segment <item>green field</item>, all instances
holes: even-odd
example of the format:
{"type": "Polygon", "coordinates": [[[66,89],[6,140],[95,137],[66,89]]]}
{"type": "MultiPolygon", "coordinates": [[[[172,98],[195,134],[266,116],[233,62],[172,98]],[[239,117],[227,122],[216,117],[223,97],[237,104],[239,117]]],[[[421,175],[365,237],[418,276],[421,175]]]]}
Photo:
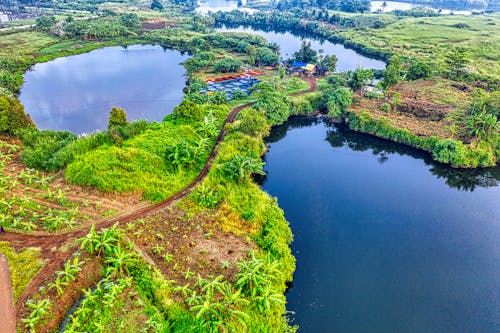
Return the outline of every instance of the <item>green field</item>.
{"type": "Polygon", "coordinates": [[[391,54],[395,54],[425,60],[431,64],[437,69],[444,65],[444,56],[451,48],[460,47],[466,49],[471,60],[469,64],[469,71],[490,78],[498,80],[500,76],[500,14],[493,15],[469,16],[444,16],[421,18],[405,18],[379,29],[348,30],[339,32],[339,35],[346,39],[365,46],[371,49],[378,50],[391,54]]]}

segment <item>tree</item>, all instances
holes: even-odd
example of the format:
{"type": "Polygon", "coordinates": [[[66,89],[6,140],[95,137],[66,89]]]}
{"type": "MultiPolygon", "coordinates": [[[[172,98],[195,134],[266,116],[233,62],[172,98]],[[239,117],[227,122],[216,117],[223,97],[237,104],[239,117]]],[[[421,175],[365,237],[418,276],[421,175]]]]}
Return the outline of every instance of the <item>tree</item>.
{"type": "Polygon", "coordinates": [[[465,49],[457,47],[452,49],[451,51],[446,54],[445,58],[445,62],[449,68],[448,78],[459,79],[462,75],[464,71],[466,65],[469,61],[468,55],[465,49]]]}
{"type": "Polygon", "coordinates": [[[307,63],[311,63],[315,64],[317,61],[317,53],[316,51],[312,49],[311,42],[302,41],[301,47],[298,51],[294,53],[294,59],[297,61],[307,63]]]}
{"type": "Polygon", "coordinates": [[[322,57],[319,62],[319,66],[326,68],[328,71],[333,72],[335,71],[338,59],[336,55],[327,55],[323,57],[322,57]]]}
{"type": "Polygon", "coordinates": [[[134,13],[128,13],[124,14],[120,14],[120,22],[126,27],[130,29],[136,29],[140,28],[141,24],[138,15],[134,13]]]}
{"type": "Polygon", "coordinates": [[[51,16],[40,16],[36,21],[36,23],[35,28],[39,31],[49,32],[56,23],[56,21],[55,17],[51,16]]]}
{"type": "Polygon", "coordinates": [[[183,167],[188,166],[195,163],[195,152],[194,148],[190,143],[185,140],[179,141],[179,143],[167,146],[165,152],[165,158],[168,163],[173,166],[175,170],[179,170],[183,167]]]}
{"type": "Polygon", "coordinates": [[[135,253],[123,250],[120,244],[114,246],[110,256],[105,259],[105,263],[109,265],[107,269],[108,276],[111,272],[117,272],[119,277],[123,277],[125,272],[127,272],[129,267],[138,262],[135,253]]]}
{"type": "Polygon", "coordinates": [[[407,80],[413,80],[424,79],[430,77],[432,73],[432,71],[429,65],[423,62],[417,61],[412,61],[409,66],[407,70],[406,77],[407,80]]]}
{"type": "Polygon", "coordinates": [[[164,7],[160,0],[153,0],[150,7],[153,10],[157,9],[155,10],[163,11],[164,9],[164,7]]]}
{"type": "Polygon", "coordinates": [[[283,79],[285,77],[286,71],[285,67],[280,65],[278,70],[280,79],[283,79]]]}
{"type": "Polygon", "coordinates": [[[328,115],[331,117],[338,117],[343,114],[352,103],[353,99],[353,94],[350,89],[344,87],[340,87],[333,90],[325,92],[325,97],[326,103],[328,110],[328,115]]]}
{"type": "Polygon", "coordinates": [[[384,12],[388,5],[386,1],[383,1],[382,6],[382,11],[384,12]]]}
{"type": "Polygon", "coordinates": [[[216,72],[220,72],[224,73],[229,72],[236,72],[240,69],[241,63],[241,61],[237,59],[231,57],[227,57],[214,63],[214,69],[216,72]]]}
{"type": "Polygon", "coordinates": [[[363,86],[370,80],[374,78],[374,76],[373,71],[369,69],[364,69],[358,68],[354,71],[351,71],[347,72],[347,83],[350,88],[354,91],[360,90],[362,86],[363,86]]]}
{"type": "Polygon", "coordinates": [[[185,97],[181,103],[174,108],[173,117],[176,118],[184,118],[196,121],[203,120],[203,110],[201,106],[195,103],[189,98],[185,97]]]}
{"type": "Polygon", "coordinates": [[[241,121],[237,129],[246,134],[254,136],[265,136],[269,134],[270,127],[267,122],[265,115],[261,112],[253,108],[249,108],[244,110],[239,114],[239,118],[241,121]]]}
{"type": "Polygon", "coordinates": [[[402,80],[402,71],[403,73],[401,59],[397,56],[392,56],[390,60],[389,64],[384,72],[383,85],[386,88],[390,87],[394,85],[402,80]]]}
{"type": "Polygon", "coordinates": [[[125,110],[115,106],[115,107],[112,108],[108,122],[108,129],[118,126],[128,125],[127,119],[127,115],[125,110]]]}
{"type": "Polygon", "coordinates": [[[258,64],[259,65],[272,65],[278,62],[280,58],[279,55],[275,54],[272,50],[266,47],[259,47],[258,49],[257,47],[254,57],[258,64]]]}

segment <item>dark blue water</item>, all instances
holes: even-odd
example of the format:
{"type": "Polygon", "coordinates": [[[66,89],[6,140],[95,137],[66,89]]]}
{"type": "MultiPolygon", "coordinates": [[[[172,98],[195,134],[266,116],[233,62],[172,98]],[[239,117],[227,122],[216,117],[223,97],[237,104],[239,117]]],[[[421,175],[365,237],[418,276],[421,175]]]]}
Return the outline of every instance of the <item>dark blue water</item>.
{"type": "Polygon", "coordinates": [[[284,125],[274,129],[269,139],[270,148],[265,157],[267,176],[262,188],[272,195],[277,196],[294,233],[293,252],[298,261],[292,286],[287,295],[287,309],[296,312],[294,317],[302,332],[373,333],[420,332],[425,333],[500,332],[500,169],[461,171],[433,163],[426,154],[376,138],[339,129],[312,120],[294,119],[284,125]]]}
{"type": "Polygon", "coordinates": [[[182,89],[185,84],[185,69],[180,63],[186,60],[187,56],[181,55],[178,51],[164,50],[161,46],[143,45],[136,45],[125,47],[109,47],[78,55],[60,58],[44,63],[36,64],[24,77],[25,82],[21,90],[20,100],[37,125],[39,129],[68,130],[77,134],[106,129],[110,110],[114,105],[126,109],[129,120],[146,119],[152,121],[160,121],[167,114],[172,112],[174,107],[179,104],[182,98],[182,89]]]}

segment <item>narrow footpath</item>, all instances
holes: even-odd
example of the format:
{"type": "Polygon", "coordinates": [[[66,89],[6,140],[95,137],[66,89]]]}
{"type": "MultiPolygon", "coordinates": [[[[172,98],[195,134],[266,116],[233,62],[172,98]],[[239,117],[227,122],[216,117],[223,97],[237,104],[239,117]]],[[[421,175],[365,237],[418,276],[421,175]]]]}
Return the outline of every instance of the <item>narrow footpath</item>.
{"type": "Polygon", "coordinates": [[[0,322],[0,333],[16,333],[16,314],[13,301],[12,286],[9,265],[4,255],[0,253],[0,322]]]}

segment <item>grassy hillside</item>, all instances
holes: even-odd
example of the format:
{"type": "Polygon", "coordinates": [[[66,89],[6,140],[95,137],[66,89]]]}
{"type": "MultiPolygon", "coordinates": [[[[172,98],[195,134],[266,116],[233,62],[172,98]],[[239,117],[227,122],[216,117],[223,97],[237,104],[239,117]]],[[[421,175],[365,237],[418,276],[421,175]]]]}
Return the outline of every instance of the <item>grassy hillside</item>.
{"type": "Polygon", "coordinates": [[[468,65],[471,72],[496,80],[500,79],[500,13],[495,15],[469,16],[443,16],[423,18],[405,18],[379,29],[347,30],[338,33],[343,37],[358,44],[362,44],[370,48],[384,51],[393,54],[398,54],[428,61],[436,70],[445,65],[443,60],[446,53],[453,47],[461,47],[467,50],[468,56],[472,60],[468,65]]]}

